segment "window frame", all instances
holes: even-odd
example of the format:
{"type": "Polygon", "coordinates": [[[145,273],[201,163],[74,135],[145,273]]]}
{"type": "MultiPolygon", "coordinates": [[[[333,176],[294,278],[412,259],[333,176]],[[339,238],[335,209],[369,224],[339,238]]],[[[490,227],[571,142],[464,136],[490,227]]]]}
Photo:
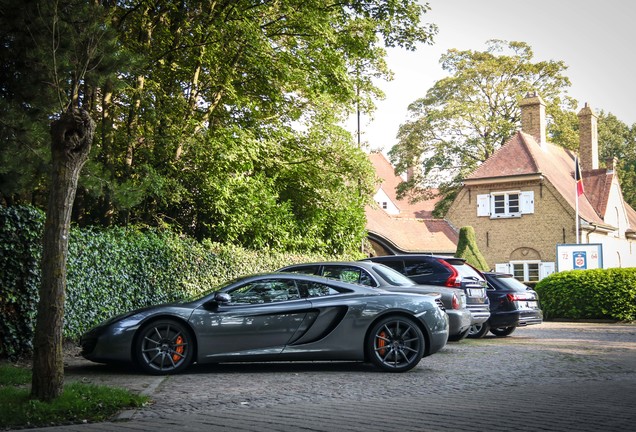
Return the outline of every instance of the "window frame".
{"type": "Polygon", "coordinates": [[[519,190],[503,190],[482,194],[478,194],[476,199],[477,209],[477,217],[488,217],[492,219],[520,218],[524,215],[532,214],[535,212],[534,191],[530,190],[523,191],[519,190]],[[496,214],[498,196],[503,198],[503,212],[496,214]],[[516,200],[511,198],[516,195],[516,200]],[[511,211],[511,208],[517,211],[511,211]]]}
{"type": "Polygon", "coordinates": [[[521,191],[504,191],[502,192],[494,192],[490,194],[491,199],[490,200],[491,209],[490,210],[490,218],[505,218],[520,217],[522,213],[521,210],[521,191]],[[503,212],[497,213],[497,198],[501,198],[499,197],[503,198],[503,212]],[[511,211],[511,197],[516,195],[516,211],[511,211]]]}
{"type": "Polygon", "coordinates": [[[510,261],[511,269],[511,273],[513,277],[521,282],[525,283],[532,282],[532,283],[537,282],[541,280],[541,260],[530,260],[526,261],[510,261]],[[516,271],[516,266],[520,266],[521,264],[522,268],[523,279],[520,279],[516,271]],[[530,266],[536,266],[536,275],[533,275],[533,278],[530,278],[531,273],[535,273],[535,269],[530,270],[530,266]]]}

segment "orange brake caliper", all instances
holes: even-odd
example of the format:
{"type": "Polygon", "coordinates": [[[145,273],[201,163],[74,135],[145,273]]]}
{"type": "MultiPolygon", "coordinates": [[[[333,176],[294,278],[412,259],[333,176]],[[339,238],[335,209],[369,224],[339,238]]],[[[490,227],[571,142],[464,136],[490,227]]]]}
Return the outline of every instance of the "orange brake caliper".
{"type": "Polygon", "coordinates": [[[186,346],[182,345],[184,341],[183,337],[179,335],[176,340],[175,343],[177,346],[175,349],[176,354],[173,354],[173,360],[175,363],[179,361],[182,357],[183,352],[184,354],[185,347],[186,346]]]}
{"type": "Polygon", "coordinates": [[[385,337],[386,337],[386,333],[384,331],[378,334],[378,348],[381,348],[378,353],[382,356],[384,356],[386,352],[386,349],[382,348],[384,347],[386,346],[386,342],[385,337]]]}

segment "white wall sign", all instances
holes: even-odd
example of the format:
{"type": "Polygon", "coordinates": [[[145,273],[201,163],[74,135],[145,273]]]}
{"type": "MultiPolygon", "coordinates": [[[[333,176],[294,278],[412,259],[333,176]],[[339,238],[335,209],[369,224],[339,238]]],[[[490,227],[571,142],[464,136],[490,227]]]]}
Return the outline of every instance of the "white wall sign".
{"type": "Polygon", "coordinates": [[[603,268],[603,263],[602,244],[557,244],[557,267],[558,271],[595,269],[603,268]]]}

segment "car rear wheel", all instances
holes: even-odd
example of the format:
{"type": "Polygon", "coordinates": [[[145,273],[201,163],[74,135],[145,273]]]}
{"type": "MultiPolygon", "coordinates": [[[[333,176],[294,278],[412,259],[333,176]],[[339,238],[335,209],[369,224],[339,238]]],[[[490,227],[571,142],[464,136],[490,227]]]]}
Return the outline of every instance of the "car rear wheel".
{"type": "Polygon", "coordinates": [[[425,341],[423,333],[412,319],[400,316],[395,316],[382,319],[372,329],[367,339],[366,345],[368,358],[375,366],[384,371],[393,372],[405,372],[415,367],[421,359],[424,353],[425,341]]]}
{"type": "Polygon", "coordinates": [[[483,338],[488,332],[490,328],[487,322],[483,322],[485,323],[471,325],[468,335],[469,338],[477,338],[475,339],[483,338]]]}
{"type": "Polygon", "coordinates": [[[193,338],[187,328],[182,324],[173,320],[161,320],[150,323],[142,328],[136,342],[135,352],[138,363],[143,370],[151,374],[160,375],[177,373],[188,367],[193,359],[194,351],[193,338]]]}
{"type": "Polygon", "coordinates": [[[515,331],[516,327],[512,326],[514,327],[507,327],[493,328],[489,331],[495,335],[499,337],[505,337],[509,335],[515,331]]]}

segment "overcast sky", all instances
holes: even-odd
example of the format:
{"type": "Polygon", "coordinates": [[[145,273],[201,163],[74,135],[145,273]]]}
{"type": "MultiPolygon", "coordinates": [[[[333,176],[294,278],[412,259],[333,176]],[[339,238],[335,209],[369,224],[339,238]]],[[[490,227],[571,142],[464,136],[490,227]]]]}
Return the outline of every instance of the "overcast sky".
{"type": "MultiPolygon", "coordinates": [[[[396,142],[395,138],[399,125],[407,120],[407,108],[409,104],[426,93],[433,83],[446,75],[439,65],[440,56],[450,48],[484,50],[489,39],[526,42],[532,47],[536,61],[549,60],[563,60],[568,67],[565,73],[573,83],[568,93],[579,102],[579,110],[586,102],[597,111],[611,112],[628,125],[636,124],[636,78],[634,46],[636,39],[636,3],[629,0],[535,0],[531,2],[516,0],[428,0],[432,10],[425,15],[425,21],[435,23],[440,29],[433,46],[422,46],[415,52],[393,50],[389,52],[388,62],[395,75],[393,82],[381,84],[387,98],[379,103],[373,120],[363,117],[361,122],[362,140],[368,144],[369,149],[388,151],[396,142]],[[529,4],[535,8],[528,10],[529,4]]],[[[350,128],[356,129],[355,121],[350,128]]]]}

